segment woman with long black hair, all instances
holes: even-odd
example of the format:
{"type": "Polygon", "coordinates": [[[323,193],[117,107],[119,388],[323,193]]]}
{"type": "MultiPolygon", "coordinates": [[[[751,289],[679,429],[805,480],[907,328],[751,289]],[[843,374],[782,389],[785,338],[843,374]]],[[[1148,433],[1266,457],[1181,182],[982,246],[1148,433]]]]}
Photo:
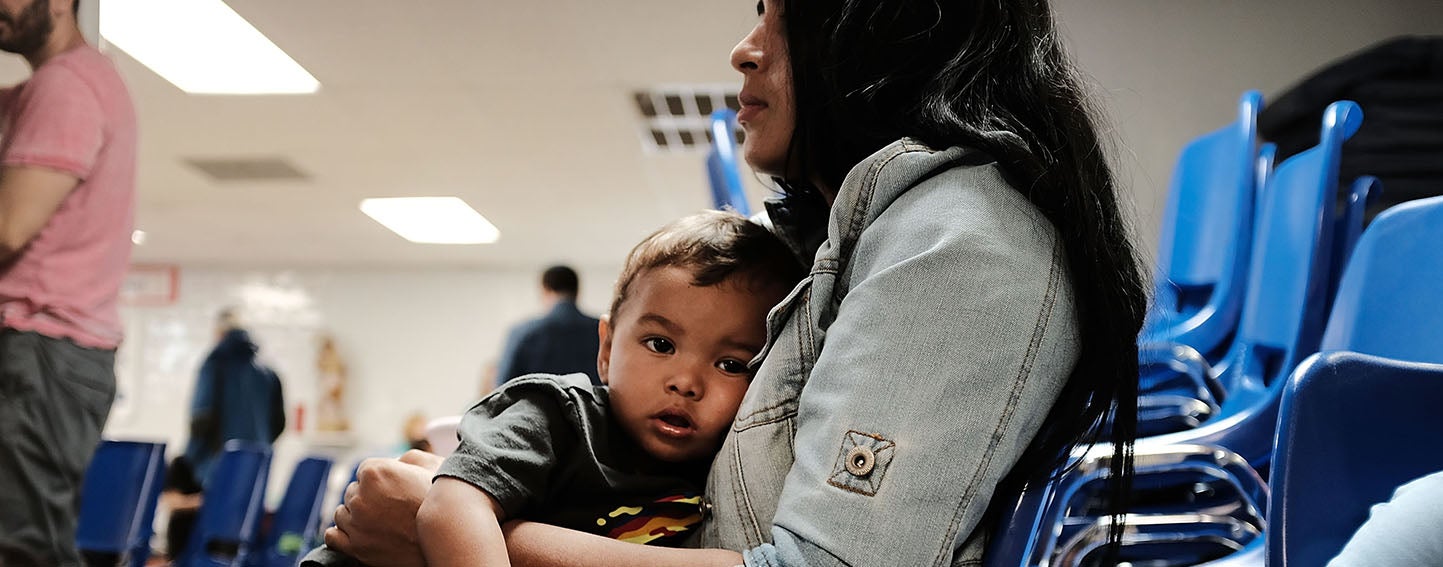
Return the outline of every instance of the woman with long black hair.
{"type": "Polygon", "coordinates": [[[696,543],[705,549],[656,549],[523,521],[506,529],[511,559],[521,565],[978,565],[994,515],[989,512],[993,498],[1050,476],[1074,447],[1094,441],[1112,442],[1111,511],[1120,515],[1128,486],[1136,414],[1137,338],[1146,299],[1108,165],[1085,97],[1061,48],[1046,0],[762,0],[757,27],[732,51],[732,64],[744,77],[739,120],[747,132],[744,155],[753,168],[776,179],[785,196],[767,207],[771,224],[812,267],[810,276],[771,314],[765,355],[708,479],[709,515],[696,543]]]}

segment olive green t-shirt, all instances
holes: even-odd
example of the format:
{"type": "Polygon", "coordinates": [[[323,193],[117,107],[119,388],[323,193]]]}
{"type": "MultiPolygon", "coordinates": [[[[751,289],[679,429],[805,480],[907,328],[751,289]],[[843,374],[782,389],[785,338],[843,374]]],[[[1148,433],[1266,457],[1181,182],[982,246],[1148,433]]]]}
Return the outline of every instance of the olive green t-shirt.
{"type": "Polygon", "coordinates": [[[557,375],[535,374],[513,379],[469,409],[458,427],[459,448],[442,464],[436,476],[455,477],[495,497],[509,519],[524,518],[635,543],[676,546],[681,544],[702,521],[702,488],[710,462],[679,464],[661,462],[647,455],[611,416],[607,386],[593,386],[586,374],[557,375]]]}

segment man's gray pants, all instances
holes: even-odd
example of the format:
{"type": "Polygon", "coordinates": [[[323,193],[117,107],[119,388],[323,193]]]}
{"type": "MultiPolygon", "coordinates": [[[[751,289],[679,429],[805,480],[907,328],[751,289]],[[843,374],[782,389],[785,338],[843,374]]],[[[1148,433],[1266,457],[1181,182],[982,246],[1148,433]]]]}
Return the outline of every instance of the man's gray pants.
{"type": "Polygon", "coordinates": [[[75,539],[81,486],[86,469],[97,445],[115,395],[115,351],[86,348],[67,340],[0,328],[0,567],[81,565],[75,539]]]}

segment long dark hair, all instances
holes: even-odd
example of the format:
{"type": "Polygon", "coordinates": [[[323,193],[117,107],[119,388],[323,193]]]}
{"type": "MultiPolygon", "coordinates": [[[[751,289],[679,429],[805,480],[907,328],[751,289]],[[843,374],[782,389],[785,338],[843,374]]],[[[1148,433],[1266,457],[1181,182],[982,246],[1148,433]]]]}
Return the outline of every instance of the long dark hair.
{"type": "Polygon", "coordinates": [[[935,148],[965,145],[985,151],[998,160],[1012,184],[1053,223],[1063,244],[1075,294],[1081,349],[1076,367],[1042,427],[1025,450],[1001,490],[1015,489],[1054,473],[1074,447],[1107,437],[1116,451],[1110,462],[1111,553],[1116,553],[1132,475],[1132,443],[1136,436],[1137,337],[1144,316],[1146,296],[1136,257],[1117,200],[1115,183],[1085,94],[1062,47],[1046,0],[782,0],[797,115],[791,154],[800,178],[780,180],[794,209],[817,208],[815,181],[835,190],[853,165],[895,140],[908,136],[935,148]]]}

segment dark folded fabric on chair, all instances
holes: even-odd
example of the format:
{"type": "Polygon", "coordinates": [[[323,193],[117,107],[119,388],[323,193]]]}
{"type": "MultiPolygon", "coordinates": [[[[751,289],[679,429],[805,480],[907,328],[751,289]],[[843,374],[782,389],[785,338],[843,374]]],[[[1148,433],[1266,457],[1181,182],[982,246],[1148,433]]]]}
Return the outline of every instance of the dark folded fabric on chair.
{"type": "Polygon", "coordinates": [[[1369,217],[1399,202],[1443,194],[1443,36],[1408,36],[1383,42],[1325,67],[1265,105],[1259,117],[1259,129],[1265,139],[1278,144],[1278,162],[1318,143],[1318,124],[1327,105],[1338,100],[1353,100],[1363,108],[1365,119],[1359,132],[1344,146],[1339,178],[1345,185],[1361,175],[1376,175],[1383,183],[1382,197],[1369,209],[1369,217]]]}

